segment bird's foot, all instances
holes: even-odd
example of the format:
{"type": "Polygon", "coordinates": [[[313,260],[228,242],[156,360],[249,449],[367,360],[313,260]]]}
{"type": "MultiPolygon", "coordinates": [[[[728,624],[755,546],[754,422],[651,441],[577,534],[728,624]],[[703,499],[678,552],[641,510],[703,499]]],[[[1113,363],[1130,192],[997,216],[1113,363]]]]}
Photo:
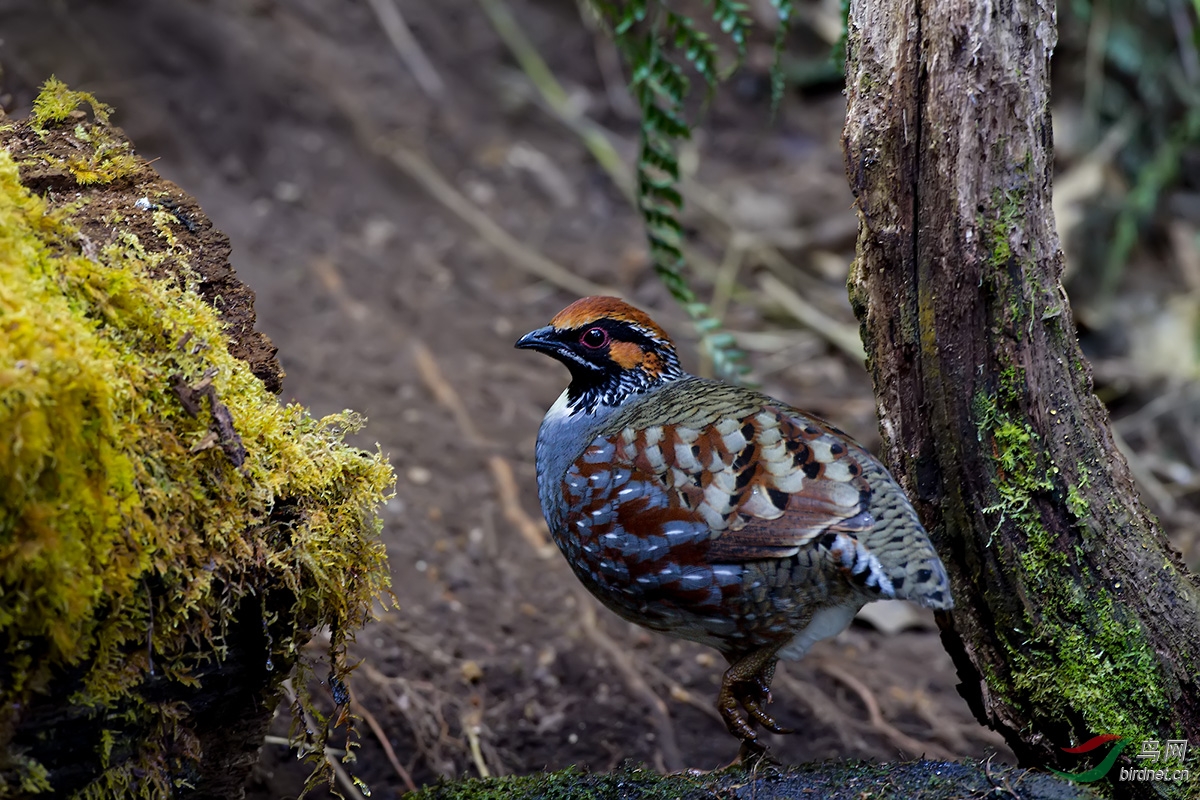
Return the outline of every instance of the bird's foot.
{"type": "Polygon", "coordinates": [[[743,744],[756,744],[757,734],[747,718],[747,714],[738,691],[734,688],[739,684],[729,680],[728,672],[718,694],[717,707],[723,719],[729,732],[734,736],[742,740],[743,744]]]}
{"type": "Polygon", "coordinates": [[[770,682],[774,675],[775,663],[772,651],[758,651],[733,662],[725,674],[718,697],[717,707],[730,733],[743,741],[743,747],[758,748],[765,753],[765,748],[757,742],[757,734],[751,724],[751,719],[774,733],[784,734],[794,732],[780,725],[765,709],[771,701],[770,682]]]}
{"type": "Polygon", "coordinates": [[[710,770],[697,768],[686,769],[682,774],[692,777],[698,777],[727,770],[736,767],[754,770],[764,766],[778,766],[782,763],[774,758],[766,747],[756,740],[743,740],[735,757],[728,763],[710,770]]]}
{"type": "Polygon", "coordinates": [[[782,763],[776,759],[765,746],[758,742],[751,742],[743,741],[735,758],[729,766],[742,765],[749,769],[754,769],[764,766],[778,766],[782,763]]]}
{"type": "Polygon", "coordinates": [[[761,673],[751,679],[735,685],[734,692],[739,703],[753,719],[767,729],[778,734],[791,734],[794,730],[782,726],[767,712],[765,707],[772,701],[769,681],[761,673]]]}

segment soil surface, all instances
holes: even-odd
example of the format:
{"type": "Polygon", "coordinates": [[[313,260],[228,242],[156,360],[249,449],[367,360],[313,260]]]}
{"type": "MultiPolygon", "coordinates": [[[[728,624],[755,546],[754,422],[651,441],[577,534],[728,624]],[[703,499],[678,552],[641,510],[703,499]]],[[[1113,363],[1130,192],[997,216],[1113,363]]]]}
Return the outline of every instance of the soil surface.
{"type": "MultiPolygon", "coordinates": [[[[185,189],[230,239],[236,275],[257,293],[258,328],[276,344],[286,373],[281,396],[325,413],[352,407],[370,420],[358,442],[389,454],[400,478],[384,519],[396,601],[360,634],[352,653],[363,661],[351,684],[361,723],[353,772],[383,798],[446,776],[517,774],[575,764],[601,772],[632,758],[659,770],[717,767],[737,752],[712,707],[724,663],[714,651],[640,630],[618,619],[583,593],[560,555],[535,542],[528,520],[539,525],[532,448],[541,416],[566,384],[563,368],[511,345],[579,295],[505,255],[494,234],[480,234],[412,175],[432,169],[465,201],[522,244],[582,278],[632,296],[679,340],[686,366],[700,369],[691,328],[649,269],[639,218],[576,136],[545,110],[476,2],[400,0],[395,5],[422,45],[443,87],[440,96],[423,90],[383,30],[371,4],[318,1],[0,2],[5,109],[25,113],[37,85],[51,73],[117,107],[115,119],[159,172],[185,189]]],[[[856,227],[839,150],[844,103],[837,88],[790,94],[772,123],[764,69],[770,34],[762,34],[744,70],[713,100],[685,157],[717,215],[692,210],[687,217],[695,246],[716,265],[727,264],[730,228],[773,237],[794,265],[774,271],[840,324],[855,330],[843,287],[856,227]]],[[[997,735],[979,726],[955,690],[957,679],[927,615],[915,613],[904,632],[885,632],[864,621],[779,672],[771,711],[798,734],[766,737],[777,758],[792,763],[821,759],[1012,758],[997,735]]],[[[725,319],[751,354],[752,375],[765,391],[831,420],[872,448],[878,441],[869,379],[861,365],[775,308],[764,311],[735,291],[725,319]]],[[[587,29],[573,1],[511,2],[514,14],[580,110],[609,129],[626,155],[637,138],[610,46],[587,29]]],[[[283,707],[247,795],[260,799],[296,797],[308,770],[283,743],[290,714],[283,707]]],[[[828,45],[801,31],[794,47],[819,59],[828,45]]],[[[759,271],[722,272],[757,292],[759,271]]],[[[695,279],[699,291],[711,295],[712,275],[695,279]]]]}

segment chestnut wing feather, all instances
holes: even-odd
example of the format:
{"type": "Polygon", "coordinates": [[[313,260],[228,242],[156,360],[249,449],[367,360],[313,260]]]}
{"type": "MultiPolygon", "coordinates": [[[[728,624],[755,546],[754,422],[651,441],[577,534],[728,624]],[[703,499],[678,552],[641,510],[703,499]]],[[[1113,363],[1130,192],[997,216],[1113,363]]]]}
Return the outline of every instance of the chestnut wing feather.
{"type": "Polygon", "coordinates": [[[856,533],[869,530],[876,522],[867,510],[871,491],[858,459],[866,453],[847,444],[844,435],[790,409],[768,405],[747,416],[694,428],[682,424],[625,430],[616,438],[614,457],[638,477],[659,485],[664,496],[654,504],[655,513],[623,513],[628,532],[651,534],[662,518],[675,519],[682,515],[706,523],[710,532],[702,556],[711,562],[737,562],[786,557],[829,533],[856,533]]]}

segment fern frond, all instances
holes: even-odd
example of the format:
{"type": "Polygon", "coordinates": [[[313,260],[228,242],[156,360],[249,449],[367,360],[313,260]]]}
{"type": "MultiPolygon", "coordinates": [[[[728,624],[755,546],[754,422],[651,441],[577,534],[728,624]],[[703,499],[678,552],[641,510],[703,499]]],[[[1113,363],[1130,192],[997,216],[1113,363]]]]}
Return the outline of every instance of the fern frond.
{"type": "MultiPolygon", "coordinates": [[[[772,64],[770,72],[771,80],[771,111],[772,115],[776,114],[783,95],[785,86],[784,75],[781,63],[783,51],[792,16],[794,12],[792,0],[771,0],[772,5],[775,9],[778,20],[778,24],[772,54],[772,64]]],[[[849,0],[843,0],[847,5],[849,0]]],[[[843,59],[844,57],[844,42],[843,44],[843,59]]]]}
{"type": "Polygon", "coordinates": [[[748,32],[752,24],[752,20],[748,12],[748,7],[746,3],[735,0],[713,0],[713,10],[712,15],[714,20],[725,34],[729,36],[737,49],[739,63],[744,59],[748,32]]]}
{"type": "Polygon", "coordinates": [[[715,89],[716,85],[724,76],[718,73],[717,65],[718,55],[716,45],[706,33],[697,29],[693,20],[689,17],[672,12],[667,12],[665,28],[671,38],[675,50],[681,53],[705,82],[710,92],[715,89]]]}
{"type": "MultiPolygon", "coordinates": [[[[609,27],[631,69],[630,88],[642,114],[641,133],[636,170],[637,207],[645,226],[649,252],[656,274],[673,297],[687,311],[701,337],[701,346],[710,358],[717,373],[731,379],[745,373],[744,354],[735,348],[733,337],[723,330],[708,305],[698,300],[685,278],[684,233],[679,217],[684,201],[678,188],[679,172],[675,146],[691,136],[683,106],[691,85],[682,65],[688,66],[702,80],[710,93],[743,62],[752,21],[747,3],[736,0],[706,0],[713,21],[734,46],[738,58],[729,68],[721,69],[717,43],[690,16],[668,9],[668,0],[587,0],[589,5],[609,27]]],[[[772,0],[780,19],[772,71],[773,109],[782,96],[783,83],[779,60],[793,9],[791,0],[772,0]]]]}

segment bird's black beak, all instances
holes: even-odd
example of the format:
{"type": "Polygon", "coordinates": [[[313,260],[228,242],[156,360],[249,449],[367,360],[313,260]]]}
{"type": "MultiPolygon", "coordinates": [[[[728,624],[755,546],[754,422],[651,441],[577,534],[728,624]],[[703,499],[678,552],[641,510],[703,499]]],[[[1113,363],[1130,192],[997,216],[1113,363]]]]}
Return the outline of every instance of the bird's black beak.
{"type": "Polygon", "coordinates": [[[573,379],[603,371],[603,367],[599,364],[584,358],[574,350],[572,346],[561,338],[562,332],[551,326],[546,326],[530,332],[519,339],[515,344],[515,348],[536,350],[548,355],[562,363],[571,371],[573,379]]]}
{"type": "Polygon", "coordinates": [[[521,337],[514,345],[517,349],[531,349],[550,354],[559,353],[563,348],[563,344],[555,337],[556,331],[552,326],[546,326],[530,332],[521,337]]]}

